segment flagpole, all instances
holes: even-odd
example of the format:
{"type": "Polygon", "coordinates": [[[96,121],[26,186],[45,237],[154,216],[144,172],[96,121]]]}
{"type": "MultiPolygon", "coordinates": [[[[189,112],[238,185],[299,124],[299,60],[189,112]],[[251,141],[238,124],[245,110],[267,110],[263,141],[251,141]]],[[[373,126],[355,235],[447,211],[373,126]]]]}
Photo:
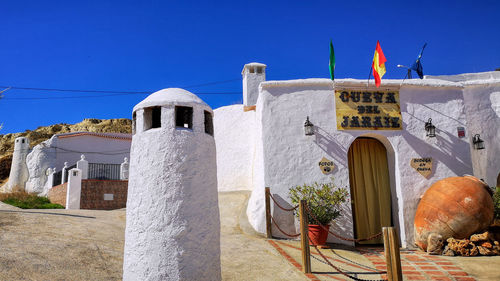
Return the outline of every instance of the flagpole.
{"type": "MultiPolygon", "coordinates": [[[[369,74],[367,82],[367,89],[369,86],[369,82],[371,74],[373,70],[373,60],[371,65],[369,74]]],[[[377,42],[375,49],[376,51],[377,46],[379,43],[378,39],[377,42]]]]}
{"type": "Polygon", "coordinates": [[[369,82],[370,78],[373,68],[373,62],[370,68],[369,74],[367,82],[367,89],[369,86],[369,82]]]}

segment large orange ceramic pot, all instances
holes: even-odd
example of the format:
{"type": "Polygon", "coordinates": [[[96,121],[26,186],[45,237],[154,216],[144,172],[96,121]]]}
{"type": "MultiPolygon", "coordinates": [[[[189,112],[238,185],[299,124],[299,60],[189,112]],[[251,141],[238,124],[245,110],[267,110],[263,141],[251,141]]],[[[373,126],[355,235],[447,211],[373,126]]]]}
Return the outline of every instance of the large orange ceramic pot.
{"type": "Polygon", "coordinates": [[[493,201],[491,196],[487,190],[488,186],[478,179],[472,176],[465,176],[463,177],[451,177],[440,180],[433,184],[424,194],[417,208],[414,222],[415,236],[415,244],[425,251],[427,248],[427,239],[429,234],[433,233],[440,234],[445,240],[451,237],[458,239],[462,239],[467,238],[471,235],[488,227],[493,218],[493,201]]]}

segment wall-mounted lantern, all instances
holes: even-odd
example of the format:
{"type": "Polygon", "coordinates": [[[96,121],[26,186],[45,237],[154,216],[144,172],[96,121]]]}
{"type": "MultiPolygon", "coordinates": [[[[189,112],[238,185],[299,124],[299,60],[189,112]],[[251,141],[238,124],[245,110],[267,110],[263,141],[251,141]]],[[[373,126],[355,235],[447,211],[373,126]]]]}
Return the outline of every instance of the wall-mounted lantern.
{"type": "Polygon", "coordinates": [[[481,139],[479,134],[475,134],[472,140],[474,147],[476,150],[480,150],[485,148],[484,145],[484,141],[481,139]]]}
{"type": "Polygon", "coordinates": [[[309,116],[307,116],[307,118],[304,124],[305,135],[308,136],[314,135],[314,126],[309,120],[309,116]]]}
{"type": "Polygon", "coordinates": [[[427,122],[425,124],[426,136],[429,137],[435,137],[435,129],[436,127],[432,124],[432,120],[430,117],[427,122]]]}

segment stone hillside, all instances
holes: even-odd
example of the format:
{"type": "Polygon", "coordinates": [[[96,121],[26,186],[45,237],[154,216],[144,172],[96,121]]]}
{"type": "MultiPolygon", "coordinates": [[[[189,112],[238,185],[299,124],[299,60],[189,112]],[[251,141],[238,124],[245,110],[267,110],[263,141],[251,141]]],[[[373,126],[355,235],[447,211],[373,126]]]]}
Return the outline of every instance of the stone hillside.
{"type": "Polygon", "coordinates": [[[76,124],[58,124],[44,127],[40,127],[33,131],[29,130],[19,133],[15,133],[0,135],[0,186],[5,182],[6,182],[9,175],[15,138],[24,136],[29,138],[31,147],[32,147],[48,139],[56,134],[81,131],[98,132],[131,133],[131,120],[127,119],[111,119],[107,120],[93,119],[85,119],[81,122],[76,124]]]}

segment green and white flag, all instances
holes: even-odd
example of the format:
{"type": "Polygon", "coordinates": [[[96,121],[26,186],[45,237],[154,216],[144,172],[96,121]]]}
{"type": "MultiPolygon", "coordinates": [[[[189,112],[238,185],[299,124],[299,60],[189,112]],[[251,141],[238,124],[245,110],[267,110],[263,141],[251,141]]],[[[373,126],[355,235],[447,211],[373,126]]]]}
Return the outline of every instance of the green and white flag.
{"type": "Polygon", "coordinates": [[[330,55],[329,64],[330,76],[333,81],[334,79],[335,61],[335,57],[333,45],[331,40],[330,42],[330,55]]]}

